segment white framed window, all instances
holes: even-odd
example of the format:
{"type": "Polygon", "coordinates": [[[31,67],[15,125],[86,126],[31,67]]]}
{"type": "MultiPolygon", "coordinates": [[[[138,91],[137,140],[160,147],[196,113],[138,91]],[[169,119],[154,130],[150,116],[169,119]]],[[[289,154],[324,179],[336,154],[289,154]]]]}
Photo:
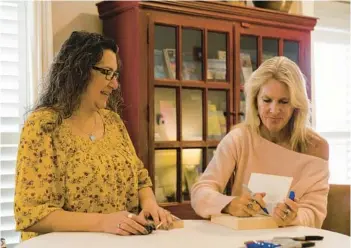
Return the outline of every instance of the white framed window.
{"type": "Polygon", "coordinates": [[[17,152],[20,134],[29,102],[29,93],[30,93],[27,64],[28,46],[26,40],[27,35],[26,22],[26,6],[25,1],[0,1],[0,174],[1,178],[0,185],[1,190],[0,207],[0,237],[6,239],[7,248],[10,248],[20,241],[20,233],[15,231],[14,208],[15,171],[17,152]]]}
{"type": "Polygon", "coordinates": [[[337,2],[330,2],[314,2],[314,15],[319,18],[315,30],[312,34],[313,46],[315,105],[315,129],[329,142],[330,157],[329,161],[330,175],[329,183],[333,184],[351,184],[351,75],[350,69],[351,65],[350,28],[350,4],[337,2]]]}

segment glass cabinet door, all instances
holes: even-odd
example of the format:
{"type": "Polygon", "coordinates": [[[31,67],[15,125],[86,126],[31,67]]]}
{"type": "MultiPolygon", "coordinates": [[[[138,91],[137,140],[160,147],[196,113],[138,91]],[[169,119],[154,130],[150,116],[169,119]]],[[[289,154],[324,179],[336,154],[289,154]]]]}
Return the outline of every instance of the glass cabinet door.
{"type": "Polygon", "coordinates": [[[258,66],[258,51],[257,38],[256,36],[252,36],[242,35],[240,41],[240,64],[241,68],[240,83],[243,85],[249,78],[254,70],[256,70],[258,66]]]}
{"type": "Polygon", "coordinates": [[[149,55],[154,53],[154,76],[150,76],[152,97],[148,102],[153,105],[151,115],[154,123],[148,127],[152,134],[149,161],[153,169],[150,173],[154,180],[154,187],[157,201],[165,206],[176,206],[179,202],[189,203],[191,188],[201,175],[212,157],[217,145],[226,134],[234,119],[227,112],[233,112],[233,99],[231,99],[232,81],[229,71],[233,64],[233,56],[229,56],[232,51],[231,47],[233,36],[233,26],[229,22],[226,26],[218,28],[218,24],[212,26],[211,21],[197,22],[192,18],[187,21],[183,21],[181,26],[164,15],[163,20],[168,23],[155,23],[148,27],[153,34],[150,43],[149,55]]]}
{"type": "Polygon", "coordinates": [[[223,138],[227,132],[227,124],[226,126],[227,121],[225,115],[227,111],[227,95],[226,91],[213,90],[208,91],[207,113],[208,111],[207,118],[208,116],[207,125],[207,139],[221,140],[222,136],[223,138]]]}
{"type": "Polygon", "coordinates": [[[202,90],[192,89],[183,89],[182,92],[181,113],[182,115],[182,140],[187,141],[196,141],[203,140],[203,105],[202,90]]]}
{"type": "Polygon", "coordinates": [[[298,64],[299,64],[299,50],[300,50],[298,41],[286,40],[281,37],[274,37],[274,33],[271,37],[266,37],[258,35],[257,36],[250,34],[242,34],[240,37],[240,89],[238,95],[241,99],[235,103],[240,105],[236,107],[239,112],[237,123],[244,121],[245,117],[245,103],[244,86],[245,82],[247,82],[251,75],[258,67],[261,64],[266,60],[276,56],[285,56],[289,58],[298,64]],[[260,58],[260,61],[257,59],[260,58]]]}
{"type": "Polygon", "coordinates": [[[262,41],[262,63],[266,60],[273,57],[278,56],[279,50],[279,46],[278,48],[279,41],[278,39],[270,38],[263,38],[262,41]]]}
{"type": "Polygon", "coordinates": [[[208,81],[216,81],[223,82],[228,81],[227,74],[227,34],[218,32],[209,31],[207,34],[207,73],[206,73],[208,81]]]}
{"type": "Polygon", "coordinates": [[[155,181],[155,192],[156,198],[158,203],[171,202],[176,202],[177,198],[176,199],[177,187],[177,150],[173,149],[167,150],[155,150],[155,173],[154,177],[155,181]]]}
{"type": "Polygon", "coordinates": [[[194,29],[184,28],[182,31],[182,80],[195,80],[199,81],[203,80],[203,58],[202,54],[203,48],[203,38],[202,31],[194,29]]]}
{"type": "Polygon", "coordinates": [[[154,105],[154,137],[155,141],[173,141],[177,140],[177,125],[176,102],[176,90],[171,88],[156,87],[154,92],[155,96],[154,105]]]}
{"type": "Polygon", "coordinates": [[[299,43],[296,41],[292,41],[284,40],[284,44],[283,53],[285,57],[287,57],[293,61],[297,64],[299,65],[299,43]]]}
{"type": "Polygon", "coordinates": [[[183,149],[182,152],[182,201],[185,201],[190,200],[190,191],[195,182],[197,182],[198,178],[201,176],[203,169],[203,163],[202,159],[203,155],[202,153],[202,149],[194,148],[190,149],[183,149]]]}
{"type": "Polygon", "coordinates": [[[177,69],[177,64],[176,41],[176,28],[174,27],[162,25],[155,25],[154,38],[155,43],[154,44],[154,78],[163,79],[171,79],[175,80],[177,77],[176,73],[177,69]]]}

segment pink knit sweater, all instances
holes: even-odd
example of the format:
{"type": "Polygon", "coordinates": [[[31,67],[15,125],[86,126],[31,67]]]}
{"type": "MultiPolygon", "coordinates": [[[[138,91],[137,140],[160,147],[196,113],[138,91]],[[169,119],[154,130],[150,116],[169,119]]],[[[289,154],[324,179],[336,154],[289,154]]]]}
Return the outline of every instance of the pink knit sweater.
{"type": "Polygon", "coordinates": [[[329,175],[328,162],[320,158],[292,151],[269,141],[256,134],[252,133],[247,127],[243,126],[234,129],[225,136],[217,147],[214,157],[208,165],[205,171],[198,181],[193,187],[191,193],[191,203],[196,213],[205,218],[215,214],[220,214],[222,209],[236,196],[241,196],[242,184],[248,184],[251,173],[261,173],[293,177],[291,190],[295,191],[296,196],[299,200],[299,208],[297,218],[293,221],[292,225],[300,225],[320,228],[326,216],[327,210],[327,197],[329,189],[328,181],[329,175]],[[234,172],[235,178],[232,188],[232,196],[227,196],[222,194],[229,179],[234,172]]]}

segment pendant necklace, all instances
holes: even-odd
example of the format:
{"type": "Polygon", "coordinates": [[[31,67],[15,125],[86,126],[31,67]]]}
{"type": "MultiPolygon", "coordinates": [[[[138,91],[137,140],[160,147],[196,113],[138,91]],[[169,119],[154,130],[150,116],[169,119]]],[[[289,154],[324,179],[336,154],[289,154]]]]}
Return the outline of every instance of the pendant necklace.
{"type": "Polygon", "coordinates": [[[87,135],[89,135],[89,139],[92,141],[95,141],[96,139],[95,135],[93,133],[96,126],[96,114],[95,116],[95,121],[94,125],[92,129],[93,131],[89,134],[87,135]]]}

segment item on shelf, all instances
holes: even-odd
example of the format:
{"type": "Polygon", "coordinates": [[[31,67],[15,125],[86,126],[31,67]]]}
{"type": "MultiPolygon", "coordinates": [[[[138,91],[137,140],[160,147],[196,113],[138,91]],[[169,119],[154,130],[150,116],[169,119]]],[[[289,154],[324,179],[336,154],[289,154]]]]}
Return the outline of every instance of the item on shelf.
{"type": "Polygon", "coordinates": [[[217,51],[218,59],[222,60],[226,60],[226,51],[217,50],[219,51],[217,51]]]}
{"type": "Polygon", "coordinates": [[[208,64],[207,75],[207,79],[211,80],[215,80],[222,81],[226,80],[226,60],[218,59],[209,59],[207,60],[208,64]]]}
{"type": "Polygon", "coordinates": [[[166,74],[165,67],[164,56],[162,50],[155,49],[154,52],[154,78],[161,78],[159,79],[166,78],[167,76],[167,72],[166,74]]]}
{"type": "Polygon", "coordinates": [[[217,111],[216,105],[214,104],[210,104],[209,102],[208,107],[208,138],[211,139],[215,139],[219,137],[221,137],[221,127],[219,117],[217,111]]]}
{"type": "Polygon", "coordinates": [[[202,63],[203,56],[202,51],[202,47],[194,47],[193,50],[193,57],[195,61],[201,61],[202,63]]]}
{"type": "Polygon", "coordinates": [[[199,140],[203,140],[203,136],[202,132],[203,128],[203,123],[202,121],[203,117],[202,110],[203,102],[202,95],[202,91],[198,90],[188,89],[184,89],[183,92],[181,105],[182,105],[181,112],[182,110],[182,140],[192,140],[194,141],[199,140]]]}
{"type": "Polygon", "coordinates": [[[167,66],[168,78],[172,79],[176,79],[176,49],[172,49],[168,48],[167,49],[163,49],[166,66],[167,66]]]}
{"type": "Polygon", "coordinates": [[[259,215],[248,217],[238,217],[227,214],[221,214],[219,215],[215,215],[211,216],[211,222],[222,225],[235,230],[241,230],[262,229],[267,229],[278,228],[278,227],[272,216],[267,216],[259,215]]]}
{"type": "Polygon", "coordinates": [[[197,64],[200,62],[194,61],[187,61],[183,60],[182,77],[183,80],[201,80],[199,73],[197,73],[197,64]]]}
{"type": "Polygon", "coordinates": [[[254,0],[252,1],[255,7],[263,8],[267,9],[280,11],[285,12],[289,12],[290,9],[293,2],[293,1],[286,0],[278,1],[266,1],[258,0],[260,1],[254,0]]]}
{"type": "Polygon", "coordinates": [[[176,198],[176,175],[177,171],[176,166],[177,161],[176,156],[176,152],[173,150],[164,149],[166,150],[159,150],[154,153],[155,159],[155,193],[157,202],[161,203],[164,202],[174,202],[176,198]]]}
{"type": "Polygon", "coordinates": [[[173,102],[169,101],[162,101],[162,100],[159,102],[160,106],[160,112],[161,116],[162,124],[159,125],[159,135],[163,135],[159,138],[161,138],[161,140],[166,141],[176,140],[176,130],[177,126],[176,121],[177,116],[176,115],[176,109],[174,105],[173,107],[173,102]]]}
{"type": "Polygon", "coordinates": [[[187,192],[188,190],[189,194],[192,187],[197,181],[200,175],[199,170],[198,172],[199,165],[194,164],[192,165],[185,165],[184,168],[184,173],[186,184],[187,192]]]}
{"type": "Polygon", "coordinates": [[[247,82],[249,79],[253,71],[250,54],[244,53],[240,53],[240,56],[241,70],[244,81],[243,83],[247,82]]]}

